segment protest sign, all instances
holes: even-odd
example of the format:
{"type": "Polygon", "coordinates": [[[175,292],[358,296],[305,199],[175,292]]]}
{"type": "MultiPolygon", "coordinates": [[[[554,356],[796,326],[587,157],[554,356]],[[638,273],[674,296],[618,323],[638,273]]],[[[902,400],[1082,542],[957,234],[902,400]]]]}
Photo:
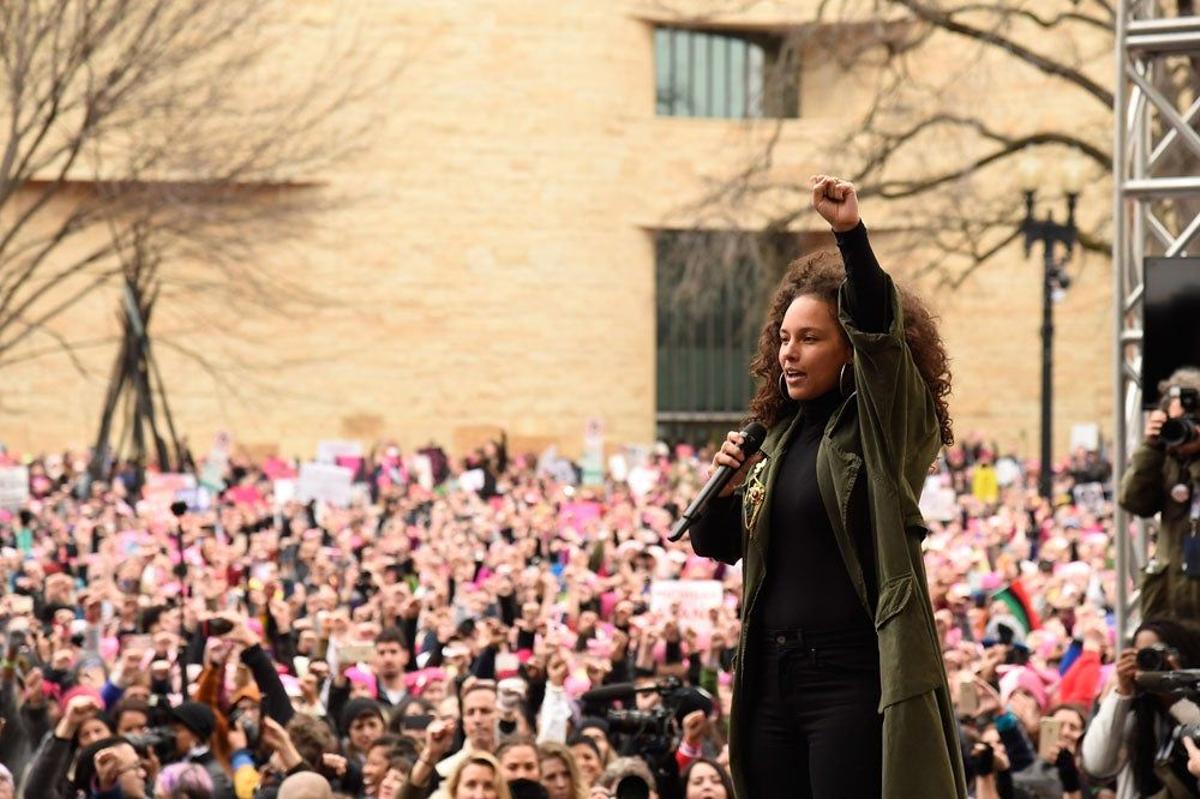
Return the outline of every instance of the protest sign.
{"type": "Polygon", "coordinates": [[[323,440],[318,443],[316,458],[317,463],[338,464],[338,458],[361,459],[364,453],[362,444],[358,441],[348,440],[323,440]]]}
{"type": "Polygon", "coordinates": [[[182,499],[181,493],[192,490],[196,488],[196,480],[193,475],[184,473],[160,473],[148,472],[145,477],[145,483],[143,487],[143,499],[151,507],[160,512],[167,512],[175,501],[182,499]]]}
{"type": "Polygon", "coordinates": [[[485,474],[482,468],[475,468],[463,472],[460,476],[458,482],[460,490],[478,492],[482,490],[485,484],[485,474]]]}
{"type": "Polygon", "coordinates": [[[292,501],[296,498],[297,490],[297,483],[296,479],[290,478],[281,478],[273,481],[273,499],[276,507],[280,507],[292,501]]]}
{"type": "Polygon", "coordinates": [[[296,488],[296,498],[303,503],[315,500],[343,507],[348,506],[352,498],[352,486],[353,474],[349,469],[331,464],[310,462],[302,464],[296,488]]]}
{"type": "Polygon", "coordinates": [[[1092,423],[1081,423],[1072,425],[1070,437],[1070,446],[1072,450],[1081,449],[1094,452],[1099,450],[1100,444],[1100,434],[1099,425],[1092,423]]]}
{"type": "Polygon", "coordinates": [[[924,518],[928,521],[948,522],[956,518],[959,513],[956,494],[952,486],[944,485],[940,476],[935,475],[927,477],[919,500],[919,507],[924,518]]]}
{"type": "Polygon", "coordinates": [[[601,515],[601,504],[593,501],[574,501],[563,504],[559,513],[559,522],[561,527],[574,529],[578,532],[584,531],[588,523],[599,519],[601,515]]]}
{"type": "Polygon", "coordinates": [[[418,454],[411,458],[411,468],[416,477],[418,483],[425,491],[432,491],[434,486],[434,482],[432,462],[428,455],[418,454]]]}
{"type": "Polygon", "coordinates": [[[721,583],[715,580],[656,580],[651,583],[650,598],[650,611],[675,619],[683,630],[692,629],[701,633],[711,632],[710,610],[721,608],[723,600],[723,589],[721,583]]]}
{"type": "Polygon", "coordinates": [[[12,511],[18,510],[29,498],[29,476],[27,467],[22,466],[0,468],[0,508],[12,511]]]}

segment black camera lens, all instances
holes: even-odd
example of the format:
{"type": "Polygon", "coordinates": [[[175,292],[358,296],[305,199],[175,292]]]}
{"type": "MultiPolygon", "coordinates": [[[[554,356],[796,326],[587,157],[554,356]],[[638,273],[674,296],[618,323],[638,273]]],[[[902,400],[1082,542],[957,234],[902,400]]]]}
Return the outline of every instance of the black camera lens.
{"type": "Polygon", "coordinates": [[[1136,654],[1136,663],[1139,671],[1149,672],[1164,671],[1170,669],[1167,661],[1170,650],[1165,644],[1160,643],[1139,649],[1136,654]]]}
{"type": "Polygon", "coordinates": [[[1190,443],[1200,437],[1200,429],[1192,418],[1185,416],[1166,420],[1161,427],[1159,438],[1167,447],[1176,447],[1190,443]]]}

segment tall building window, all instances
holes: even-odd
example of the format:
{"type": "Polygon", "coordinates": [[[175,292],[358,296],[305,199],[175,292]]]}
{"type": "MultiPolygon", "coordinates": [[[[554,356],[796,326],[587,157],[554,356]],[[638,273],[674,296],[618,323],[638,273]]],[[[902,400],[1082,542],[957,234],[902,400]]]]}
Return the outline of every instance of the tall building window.
{"type": "Polygon", "coordinates": [[[747,308],[758,307],[761,291],[754,263],[744,257],[722,258],[729,263],[703,267],[704,274],[721,273],[720,279],[703,278],[698,284],[694,259],[708,253],[730,253],[732,234],[671,231],[656,232],[657,371],[657,419],[659,440],[700,444],[721,436],[745,418],[754,387],[747,368],[756,346],[760,313],[747,313],[747,308]],[[681,288],[687,280],[695,285],[681,288]]]}
{"type": "Polygon", "coordinates": [[[672,443],[706,444],[718,441],[747,417],[756,386],[748,371],[755,354],[769,296],[793,259],[803,253],[832,247],[832,237],[823,233],[743,233],[739,232],[656,230],[656,415],[658,439],[672,443]]]}
{"type": "Polygon", "coordinates": [[[657,115],[664,116],[738,118],[791,118],[799,115],[799,68],[794,54],[781,37],[763,34],[664,27],[655,29],[657,115]]]}

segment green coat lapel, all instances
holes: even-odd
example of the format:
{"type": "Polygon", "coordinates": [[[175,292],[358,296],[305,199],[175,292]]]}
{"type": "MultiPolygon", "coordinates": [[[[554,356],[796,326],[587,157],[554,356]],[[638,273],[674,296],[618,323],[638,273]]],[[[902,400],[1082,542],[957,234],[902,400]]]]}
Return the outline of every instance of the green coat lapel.
{"type": "Polygon", "coordinates": [[[860,558],[853,544],[850,533],[852,521],[849,517],[849,505],[855,484],[862,470],[863,460],[858,451],[858,439],[853,410],[854,395],[850,396],[829,421],[817,457],[817,475],[820,494],[833,530],[838,547],[860,600],[870,616],[875,610],[869,597],[860,558]]]}

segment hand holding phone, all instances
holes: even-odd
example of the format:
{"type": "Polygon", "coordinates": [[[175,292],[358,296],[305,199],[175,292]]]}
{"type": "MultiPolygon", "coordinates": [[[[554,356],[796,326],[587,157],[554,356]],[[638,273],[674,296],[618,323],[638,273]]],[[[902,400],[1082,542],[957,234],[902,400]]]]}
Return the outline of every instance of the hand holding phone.
{"type": "Polygon", "coordinates": [[[340,663],[353,665],[362,662],[369,662],[373,657],[375,653],[375,648],[373,644],[369,643],[346,643],[339,648],[338,655],[340,663]]]}
{"type": "Polygon", "coordinates": [[[958,711],[960,716],[971,717],[975,716],[979,710],[979,697],[974,675],[969,673],[960,674],[958,711]]]}
{"type": "Polygon", "coordinates": [[[1061,721],[1056,719],[1044,717],[1039,720],[1039,730],[1038,753],[1040,758],[1049,763],[1054,763],[1057,759],[1061,746],[1061,721]]]}

